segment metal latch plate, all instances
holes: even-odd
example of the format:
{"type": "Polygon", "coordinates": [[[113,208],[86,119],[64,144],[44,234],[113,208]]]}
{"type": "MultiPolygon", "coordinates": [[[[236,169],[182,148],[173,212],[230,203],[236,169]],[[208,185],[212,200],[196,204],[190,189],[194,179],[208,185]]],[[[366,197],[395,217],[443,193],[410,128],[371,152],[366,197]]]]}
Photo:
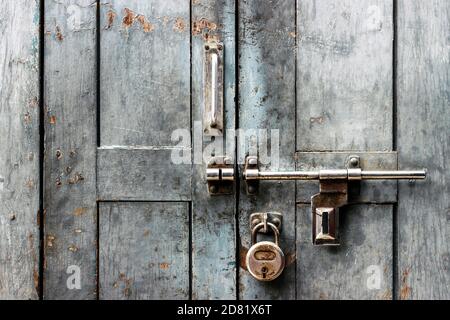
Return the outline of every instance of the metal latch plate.
{"type": "Polygon", "coordinates": [[[214,156],[209,160],[206,171],[206,176],[208,187],[208,191],[210,195],[216,195],[233,194],[234,191],[235,175],[234,165],[232,160],[230,157],[220,156],[214,156]]]}

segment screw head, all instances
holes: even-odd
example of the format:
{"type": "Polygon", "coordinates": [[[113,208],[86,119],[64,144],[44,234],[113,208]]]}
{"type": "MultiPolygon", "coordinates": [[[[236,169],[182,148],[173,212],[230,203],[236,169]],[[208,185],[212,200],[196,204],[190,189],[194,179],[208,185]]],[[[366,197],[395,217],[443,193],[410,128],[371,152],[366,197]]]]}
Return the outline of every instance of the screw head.
{"type": "Polygon", "coordinates": [[[278,218],[273,218],[273,220],[272,220],[274,225],[278,228],[280,228],[281,222],[282,221],[278,218]]]}
{"type": "Polygon", "coordinates": [[[359,159],[356,157],[351,157],[349,162],[352,167],[355,167],[359,165],[359,159]]]}
{"type": "Polygon", "coordinates": [[[212,193],[217,193],[217,186],[213,185],[209,187],[209,192],[212,193]]]}

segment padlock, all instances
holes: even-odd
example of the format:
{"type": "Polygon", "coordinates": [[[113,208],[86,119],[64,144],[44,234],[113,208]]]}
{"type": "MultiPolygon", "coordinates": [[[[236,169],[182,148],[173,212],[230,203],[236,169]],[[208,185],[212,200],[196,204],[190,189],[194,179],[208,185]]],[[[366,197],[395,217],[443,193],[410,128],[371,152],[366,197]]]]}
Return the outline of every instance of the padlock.
{"type": "Polygon", "coordinates": [[[275,237],[275,242],[267,241],[256,242],[258,231],[264,227],[266,223],[262,222],[255,226],[252,230],[252,245],[248,251],[246,257],[246,263],[249,273],[256,279],[260,281],[271,281],[280,276],[284,269],[285,265],[285,257],[283,252],[279,246],[279,238],[280,234],[278,228],[272,223],[268,222],[267,225],[273,230],[275,237]]]}

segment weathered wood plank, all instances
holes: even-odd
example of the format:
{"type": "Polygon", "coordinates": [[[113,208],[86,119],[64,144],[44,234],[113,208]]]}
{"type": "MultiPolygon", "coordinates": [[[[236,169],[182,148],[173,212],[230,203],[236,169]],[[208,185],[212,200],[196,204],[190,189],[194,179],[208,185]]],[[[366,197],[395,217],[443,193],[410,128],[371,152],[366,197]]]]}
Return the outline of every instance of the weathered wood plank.
{"type": "Polygon", "coordinates": [[[191,199],[191,164],[174,164],[171,162],[172,152],[179,153],[180,149],[166,149],[168,150],[145,148],[138,149],[126,148],[121,149],[115,148],[98,148],[98,199],[103,200],[179,201],[191,199]]]}
{"type": "Polygon", "coordinates": [[[399,165],[400,169],[410,169],[426,167],[428,171],[427,181],[399,182],[398,229],[398,254],[397,297],[401,299],[450,299],[449,239],[450,235],[450,176],[449,167],[450,141],[449,137],[450,127],[450,61],[449,50],[450,28],[450,2],[444,0],[424,1],[408,1],[400,0],[398,4],[398,57],[397,88],[398,96],[397,111],[399,165]]]}
{"type": "MultiPolygon", "coordinates": [[[[239,1],[239,127],[243,129],[268,129],[267,136],[271,137],[271,129],[279,130],[279,141],[271,140],[271,152],[275,161],[262,166],[261,170],[293,170],[295,166],[295,32],[295,1],[275,1],[265,2],[263,6],[259,0],[239,1]],[[275,145],[279,145],[279,160],[275,151],[275,145]],[[275,164],[278,159],[279,165],[275,164]]],[[[245,260],[246,249],[250,247],[250,238],[249,215],[254,212],[280,211],[284,217],[284,224],[280,244],[289,261],[294,261],[295,251],[295,182],[275,183],[264,184],[261,188],[258,196],[247,197],[243,183],[240,191],[239,212],[240,247],[241,265],[245,260]]],[[[295,266],[291,264],[286,267],[280,278],[270,283],[257,282],[243,267],[239,273],[239,296],[243,299],[295,299],[295,266]]],[[[238,148],[240,164],[249,148],[240,140],[238,148]]],[[[259,154],[263,156],[263,151],[260,147],[259,154]]],[[[262,141],[263,147],[266,141],[262,141]]]]}
{"type": "MultiPolygon", "coordinates": [[[[397,170],[397,152],[389,152],[297,152],[296,157],[297,169],[302,171],[326,169],[343,169],[347,167],[347,163],[349,156],[355,155],[360,156],[360,165],[363,170],[397,170]]],[[[354,187],[349,187],[349,201],[352,203],[393,203],[397,202],[397,181],[381,180],[383,181],[362,181],[354,187]]],[[[313,182],[309,181],[297,181],[297,202],[308,203],[311,201],[311,196],[319,192],[319,184],[317,181],[313,182]]]]}
{"type": "Polygon", "coordinates": [[[99,203],[99,221],[100,225],[99,244],[99,283],[100,299],[114,300],[159,299],[189,299],[189,203],[99,203]]]}
{"type": "Polygon", "coordinates": [[[364,0],[360,1],[346,0],[307,0],[298,2],[298,39],[299,43],[298,58],[297,94],[298,98],[297,115],[297,131],[298,151],[342,151],[353,150],[376,151],[387,151],[392,149],[392,121],[393,115],[392,100],[393,1],[377,0],[364,0]]]}
{"type": "Polygon", "coordinates": [[[311,242],[311,219],[310,206],[305,204],[298,204],[297,235],[298,239],[297,246],[297,287],[298,297],[302,299],[392,299],[392,270],[393,230],[392,218],[393,212],[392,205],[356,205],[343,208],[340,215],[341,233],[341,246],[335,247],[313,246],[311,242]]]}
{"type": "Polygon", "coordinates": [[[39,228],[37,219],[39,207],[39,83],[39,43],[40,1],[0,1],[0,169],[0,299],[37,299],[39,292],[38,286],[39,278],[39,228]]]}
{"type": "MultiPolygon", "coordinates": [[[[297,124],[297,149],[304,152],[313,151],[392,151],[393,95],[392,91],[393,1],[307,0],[298,2],[298,23],[297,124]]],[[[343,246],[333,249],[311,247],[311,224],[301,222],[310,220],[310,209],[305,207],[297,216],[298,230],[305,227],[304,236],[298,239],[297,248],[298,269],[297,274],[298,288],[297,299],[321,298],[321,292],[325,298],[349,298],[353,297],[379,299],[392,297],[392,285],[386,282],[380,290],[368,290],[362,277],[369,265],[379,265],[388,278],[392,276],[392,230],[392,205],[380,206],[353,206],[350,214],[341,214],[341,236],[350,238],[342,240],[343,246]],[[312,267],[311,261],[318,261],[314,254],[320,254],[322,263],[312,267]],[[348,280],[358,276],[360,284],[348,280]],[[355,252],[355,259],[351,259],[346,255],[355,252]],[[374,210],[377,214],[372,217],[369,213],[374,210]],[[357,230],[359,234],[352,234],[352,230],[357,230]],[[378,236],[384,232],[389,232],[384,236],[378,236]]],[[[317,163],[334,168],[342,167],[342,161],[336,158],[334,163],[317,163]]],[[[301,169],[303,164],[299,161],[296,168],[301,169]]]]}
{"type": "Polygon", "coordinates": [[[101,56],[100,60],[101,134],[101,145],[122,145],[167,146],[176,144],[171,139],[171,133],[177,128],[190,129],[190,66],[189,1],[169,0],[148,1],[128,0],[113,0],[103,5],[101,12],[101,56]]]}
{"type": "Polygon", "coordinates": [[[202,140],[201,122],[203,115],[203,53],[206,40],[217,40],[222,42],[224,46],[224,95],[225,129],[235,129],[235,89],[236,85],[235,68],[235,0],[198,0],[191,1],[192,11],[192,105],[195,160],[193,175],[192,246],[192,299],[236,299],[236,225],[235,216],[236,200],[234,195],[212,197],[208,195],[205,173],[206,163],[198,160],[204,147],[213,152],[212,145],[218,146],[221,142],[225,146],[228,135],[230,138],[226,150],[215,150],[216,155],[226,155],[235,158],[234,132],[226,132],[223,138],[217,137],[213,145],[207,137],[202,140]]]}
{"type": "Polygon", "coordinates": [[[45,154],[44,177],[45,236],[44,299],[96,299],[96,236],[97,232],[96,177],[96,3],[90,0],[71,1],[45,1],[45,63],[44,86],[45,122],[45,154]],[[78,267],[80,271],[81,283],[80,289],[67,285],[67,280],[78,267]]]}

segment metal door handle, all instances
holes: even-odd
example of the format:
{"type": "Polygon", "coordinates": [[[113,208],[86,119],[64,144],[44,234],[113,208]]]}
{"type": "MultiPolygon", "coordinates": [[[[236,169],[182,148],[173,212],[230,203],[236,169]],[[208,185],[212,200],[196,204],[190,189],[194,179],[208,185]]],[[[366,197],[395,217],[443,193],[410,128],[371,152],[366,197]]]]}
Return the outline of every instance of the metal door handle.
{"type": "Polygon", "coordinates": [[[223,44],[215,41],[211,41],[206,43],[204,48],[205,52],[204,61],[204,88],[203,93],[204,103],[203,130],[205,136],[223,136],[223,114],[224,116],[223,107],[223,44]]]}
{"type": "Polygon", "coordinates": [[[246,160],[243,176],[247,186],[247,194],[252,195],[257,194],[259,180],[318,180],[320,184],[320,193],[311,197],[312,219],[312,239],[314,244],[321,245],[339,245],[339,208],[348,203],[348,184],[352,181],[370,180],[391,179],[397,180],[402,179],[426,179],[426,170],[402,171],[367,171],[359,168],[359,156],[351,156],[348,162],[350,167],[343,169],[334,169],[328,170],[306,171],[277,172],[263,171],[259,170],[258,158],[254,156],[248,156],[246,160]]]}

